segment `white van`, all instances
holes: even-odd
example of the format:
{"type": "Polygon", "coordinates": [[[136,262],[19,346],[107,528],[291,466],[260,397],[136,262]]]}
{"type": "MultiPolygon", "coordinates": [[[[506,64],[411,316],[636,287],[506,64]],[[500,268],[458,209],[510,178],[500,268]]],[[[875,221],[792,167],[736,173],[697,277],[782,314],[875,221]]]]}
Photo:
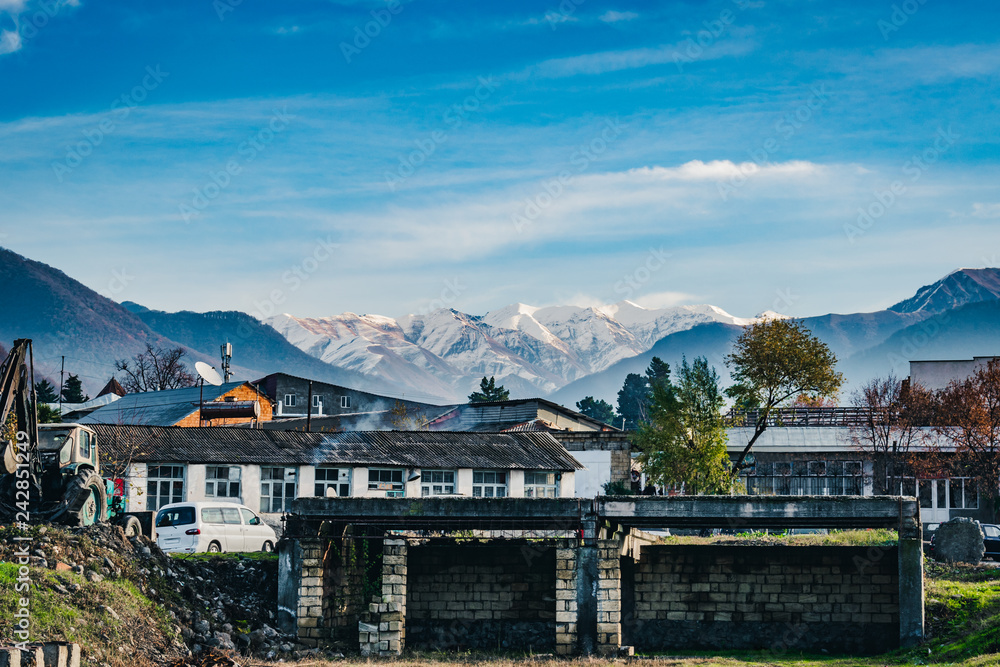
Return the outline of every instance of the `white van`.
{"type": "Polygon", "coordinates": [[[157,545],[165,552],[195,553],[200,552],[218,553],[222,552],[273,551],[277,540],[275,532],[260,517],[247,507],[241,504],[212,502],[184,502],[165,505],[156,514],[157,545]]]}

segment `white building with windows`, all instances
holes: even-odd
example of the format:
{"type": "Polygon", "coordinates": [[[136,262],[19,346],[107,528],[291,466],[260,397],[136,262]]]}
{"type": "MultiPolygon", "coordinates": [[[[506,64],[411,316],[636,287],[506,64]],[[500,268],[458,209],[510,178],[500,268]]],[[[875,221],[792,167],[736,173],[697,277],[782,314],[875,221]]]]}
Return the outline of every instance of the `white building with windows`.
{"type": "Polygon", "coordinates": [[[584,468],[550,433],[523,433],[380,432],[316,433],[217,427],[191,428],[128,426],[93,424],[106,466],[123,472],[127,511],[154,511],[170,502],[216,500],[242,503],[258,511],[273,525],[288,508],[288,501],[297,497],[412,497],[448,495],[486,497],[574,497],[576,472],[584,468]]]}

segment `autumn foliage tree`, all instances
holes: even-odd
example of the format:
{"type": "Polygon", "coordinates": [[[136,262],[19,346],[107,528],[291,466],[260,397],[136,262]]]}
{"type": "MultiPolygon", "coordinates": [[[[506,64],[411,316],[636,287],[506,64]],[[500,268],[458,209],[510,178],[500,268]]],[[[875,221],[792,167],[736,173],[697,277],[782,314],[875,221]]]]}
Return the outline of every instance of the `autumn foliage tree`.
{"type": "Polygon", "coordinates": [[[1000,359],[993,359],[964,381],[952,381],[947,388],[940,393],[939,420],[938,433],[954,447],[955,464],[975,481],[995,520],[998,512],[1000,469],[1000,359]]]}
{"type": "Polygon", "coordinates": [[[912,450],[924,440],[926,433],[922,427],[927,426],[932,418],[934,395],[919,385],[905,383],[891,373],[886,378],[873,378],[851,394],[851,406],[858,409],[858,418],[850,427],[851,438],[854,446],[872,462],[872,479],[874,494],[899,494],[901,478],[911,472],[915,462],[912,450]]]}
{"type": "Polygon", "coordinates": [[[145,351],[128,360],[124,359],[115,361],[115,369],[123,374],[120,381],[127,393],[137,393],[166,390],[194,386],[196,378],[187,371],[182,361],[187,352],[181,347],[167,349],[155,348],[147,342],[145,351]]]}
{"type": "Polygon", "coordinates": [[[733,350],[726,358],[734,383],[726,392],[738,405],[757,408],[758,412],[752,436],[732,466],[731,474],[735,478],[747,466],[745,462],[754,445],[767,428],[771,410],[799,396],[809,400],[835,396],[843,382],[843,376],[835,370],[836,358],[827,345],[814,336],[802,321],[791,319],[764,319],[746,327],[734,344],[733,350]]]}

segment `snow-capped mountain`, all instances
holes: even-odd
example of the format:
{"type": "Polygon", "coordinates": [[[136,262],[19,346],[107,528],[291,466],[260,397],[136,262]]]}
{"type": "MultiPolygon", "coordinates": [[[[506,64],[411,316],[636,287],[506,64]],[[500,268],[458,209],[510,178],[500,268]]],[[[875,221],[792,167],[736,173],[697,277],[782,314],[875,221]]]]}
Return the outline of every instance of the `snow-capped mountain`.
{"type": "Polygon", "coordinates": [[[600,371],[625,358],[641,354],[663,337],[709,321],[743,325],[752,320],[735,317],[716,307],[707,305],[649,309],[624,301],[604,308],[565,306],[539,308],[523,304],[514,304],[479,317],[444,308],[425,315],[408,315],[397,320],[383,316],[348,313],[324,318],[297,318],[287,314],[272,317],[266,321],[300,349],[328,363],[411,388],[417,392],[435,394],[449,399],[463,400],[483,376],[496,376],[515,396],[547,394],[578,378],[600,371]]]}

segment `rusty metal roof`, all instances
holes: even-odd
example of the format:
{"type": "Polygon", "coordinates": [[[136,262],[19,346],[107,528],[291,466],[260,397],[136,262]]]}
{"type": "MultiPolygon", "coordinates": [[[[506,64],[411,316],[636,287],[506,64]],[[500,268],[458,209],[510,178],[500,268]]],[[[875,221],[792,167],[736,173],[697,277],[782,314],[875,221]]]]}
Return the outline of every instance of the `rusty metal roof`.
{"type": "Polygon", "coordinates": [[[224,427],[192,428],[90,424],[98,436],[102,460],[167,463],[339,464],[357,466],[379,465],[430,468],[532,469],[569,471],[583,468],[563,446],[548,433],[481,433],[378,431],[335,433],[311,433],[224,427]]]}

